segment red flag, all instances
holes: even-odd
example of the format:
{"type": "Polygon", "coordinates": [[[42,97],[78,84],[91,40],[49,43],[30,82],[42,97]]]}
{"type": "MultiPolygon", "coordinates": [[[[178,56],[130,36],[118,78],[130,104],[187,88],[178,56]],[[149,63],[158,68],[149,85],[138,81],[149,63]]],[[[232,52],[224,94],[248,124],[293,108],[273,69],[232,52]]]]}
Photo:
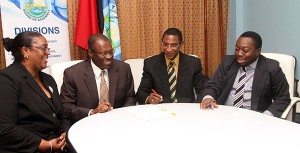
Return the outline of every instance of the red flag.
{"type": "Polygon", "coordinates": [[[74,43],[79,46],[83,48],[88,49],[87,41],[88,41],[89,36],[90,36],[95,33],[99,33],[100,32],[99,27],[98,17],[97,8],[97,2],[94,0],[79,0],[78,10],[76,22],[75,36],[74,43]]]}

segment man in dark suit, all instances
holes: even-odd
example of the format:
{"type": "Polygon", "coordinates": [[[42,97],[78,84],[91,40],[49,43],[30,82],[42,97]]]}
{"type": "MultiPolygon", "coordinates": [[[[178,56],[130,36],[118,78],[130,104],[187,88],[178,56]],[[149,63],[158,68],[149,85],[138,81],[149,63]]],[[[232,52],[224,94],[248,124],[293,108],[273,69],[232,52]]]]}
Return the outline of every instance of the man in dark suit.
{"type": "Polygon", "coordinates": [[[86,60],[71,67],[65,70],[63,84],[61,88],[61,99],[64,106],[66,115],[70,118],[71,122],[73,123],[85,117],[93,114],[106,112],[114,108],[118,108],[126,106],[136,105],[136,98],[134,88],[133,77],[131,71],[130,66],[124,62],[113,59],[114,51],[108,38],[101,34],[93,34],[88,41],[90,59],[86,60]],[[105,81],[104,85],[102,85],[102,81],[105,81]],[[106,86],[106,88],[102,87],[106,86]]]}
{"type": "Polygon", "coordinates": [[[289,86],[284,74],[277,61],[265,57],[260,54],[261,50],[262,42],[261,38],[256,32],[249,31],[242,34],[238,39],[236,43],[235,56],[231,55],[225,56],[223,60],[206,85],[204,92],[205,97],[198,100],[201,101],[200,108],[205,109],[209,109],[218,107],[217,104],[233,106],[238,106],[233,102],[242,100],[240,107],[253,110],[277,117],[280,117],[289,104],[290,103],[289,86]],[[245,83],[240,86],[239,83],[243,75],[245,71],[245,83]],[[243,90],[244,92],[239,95],[237,94],[240,90],[243,85],[243,90]]]}
{"type": "Polygon", "coordinates": [[[167,103],[175,102],[188,103],[194,102],[195,98],[195,91],[198,95],[204,87],[205,79],[202,73],[202,68],[201,64],[200,59],[193,56],[187,55],[180,52],[180,48],[183,40],[181,31],[175,28],[169,28],[164,32],[162,40],[162,47],[163,51],[159,54],[146,59],[145,59],[144,63],[143,74],[140,85],[137,92],[138,102],[141,104],[157,104],[162,102],[167,103]],[[171,80],[169,76],[171,72],[170,67],[175,71],[171,80]]]}

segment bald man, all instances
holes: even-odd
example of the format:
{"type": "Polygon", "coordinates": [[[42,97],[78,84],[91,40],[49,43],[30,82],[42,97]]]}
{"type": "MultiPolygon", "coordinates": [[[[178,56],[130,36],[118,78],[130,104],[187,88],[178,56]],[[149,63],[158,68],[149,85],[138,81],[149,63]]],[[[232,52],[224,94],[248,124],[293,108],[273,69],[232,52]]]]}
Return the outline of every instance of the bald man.
{"type": "Polygon", "coordinates": [[[63,84],[61,88],[61,98],[66,114],[70,119],[73,124],[84,117],[98,113],[104,113],[111,110],[113,108],[118,108],[126,106],[136,105],[137,100],[135,95],[133,78],[129,64],[113,59],[114,51],[108,38],[101,34],[95,34],[89,37],[88,44],[89,49],[88,54],[90,58],[71,67],[65,70],[64,75],[63,84]]]}

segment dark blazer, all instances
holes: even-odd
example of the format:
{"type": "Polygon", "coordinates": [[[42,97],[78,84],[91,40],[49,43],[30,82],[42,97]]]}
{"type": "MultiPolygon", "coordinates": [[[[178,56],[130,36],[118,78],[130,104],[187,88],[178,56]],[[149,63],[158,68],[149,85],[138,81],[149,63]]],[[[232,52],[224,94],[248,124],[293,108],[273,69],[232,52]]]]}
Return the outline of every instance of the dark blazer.
{"type": "MultiPolygon", "coordinates": [[[[275,117],[280,117],[289,104],[290,103],[289,86],[284,74],[277,61],[269,59],[261,55],[260,54],[254,74],[251,97],[251,109],[259,112],[263,112],[266,110],[270,111],[275,117]]],[[[239,65],[234,55],[225,56],[222,62],[212,76],[206,85],[203,95],[210,95],[216,100],[218,104],[224,105],[232,88],[234,82],[238,71],[239,65]]],[[[199,99],[200,103],[203,99],[199,99]]]]}
{"type": "MultiPolygon", "coordinates": [[[[159,54],[151,57],[144,60],[143,74],[139,88],[137,94],[139,104],[144,104],[146,99],[149,95],[151,93],[151,89],[153,89],[159,94],[163,96],[163,103],[170,103],[171,97],[171,93],[169,88],[169,84],[167,71],[167,67],[164,54],[163,52],[159,54]]],[[[200,60],[201,59],[188,55],[179,52],[180,56],[179,57],[179,61],[177,81],[176,88],[176,97],[179,103],[189,103],[194,102],[195,99],[194,88],[196,92],[199,95],[204,87],[205,81],[204,75],[203,77],[202,73],[202,68],[200,60]]]]}
{"type": "Polygon", "coordinates": [[[66,132],[70,125],[69,122],[63,114],[63,108],[59,96],[56,83],[50,75],[40,72],[40,76],[42,81],[51,94],[52,100],[48,98],[38,84],[24,66],[20,62],[15,62],[0,72],[0,125],[0,152],[37,152],[38,147],[42,139],[49,140],[60,135],[61,133],[66,132]]]}
{"type": "MultiPolygon", "coordinates": [[[[99,102],[98,92],[95,77],[91,64],[91,59],[79,63],[65,70],[64,75],[63,84],[61,88],[61,99],[63,103],[65,110],[66,115],[69,117],[72,123],[76,122],[81,119],[87,116],[89,111],[97,107],[99,102]]],[[[109,101],[113,108],[118,108],[126,106],[136,105],[136,97],[135,95],[133,78],[129,64],[113,59],[112,64],[108,71],[109,79],[109,101]]]]}

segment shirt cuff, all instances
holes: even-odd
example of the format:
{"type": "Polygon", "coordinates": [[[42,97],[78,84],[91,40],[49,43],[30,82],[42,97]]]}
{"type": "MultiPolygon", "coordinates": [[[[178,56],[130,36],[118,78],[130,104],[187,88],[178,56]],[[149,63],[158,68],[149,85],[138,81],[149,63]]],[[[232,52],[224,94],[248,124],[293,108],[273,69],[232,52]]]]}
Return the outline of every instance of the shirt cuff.
{"type": "Polygon", "coordinates": [[[148,96],[145,101],[145,102],[143,103],[148,104],[147,102],[149,97],[150,96],[148,96]]]}
{"type": "Polygon", "coordinates": [[[92,109],[88,112],[88,116],[90,116],[93,109],[92,109]]]}
{"type": "Polygon", "coordinates": [[[204,96],[204,98],[202,100],[202,101],[209,98],[213,99],[214,101],[216,100],[212,97],[213,96],[208,95],[204,96]]]}
{"type": "Polygon", "coordinates": [[[272,116],[274,116],[270,111],[266,110],[262,113],[264,114],[272,116]]]}

